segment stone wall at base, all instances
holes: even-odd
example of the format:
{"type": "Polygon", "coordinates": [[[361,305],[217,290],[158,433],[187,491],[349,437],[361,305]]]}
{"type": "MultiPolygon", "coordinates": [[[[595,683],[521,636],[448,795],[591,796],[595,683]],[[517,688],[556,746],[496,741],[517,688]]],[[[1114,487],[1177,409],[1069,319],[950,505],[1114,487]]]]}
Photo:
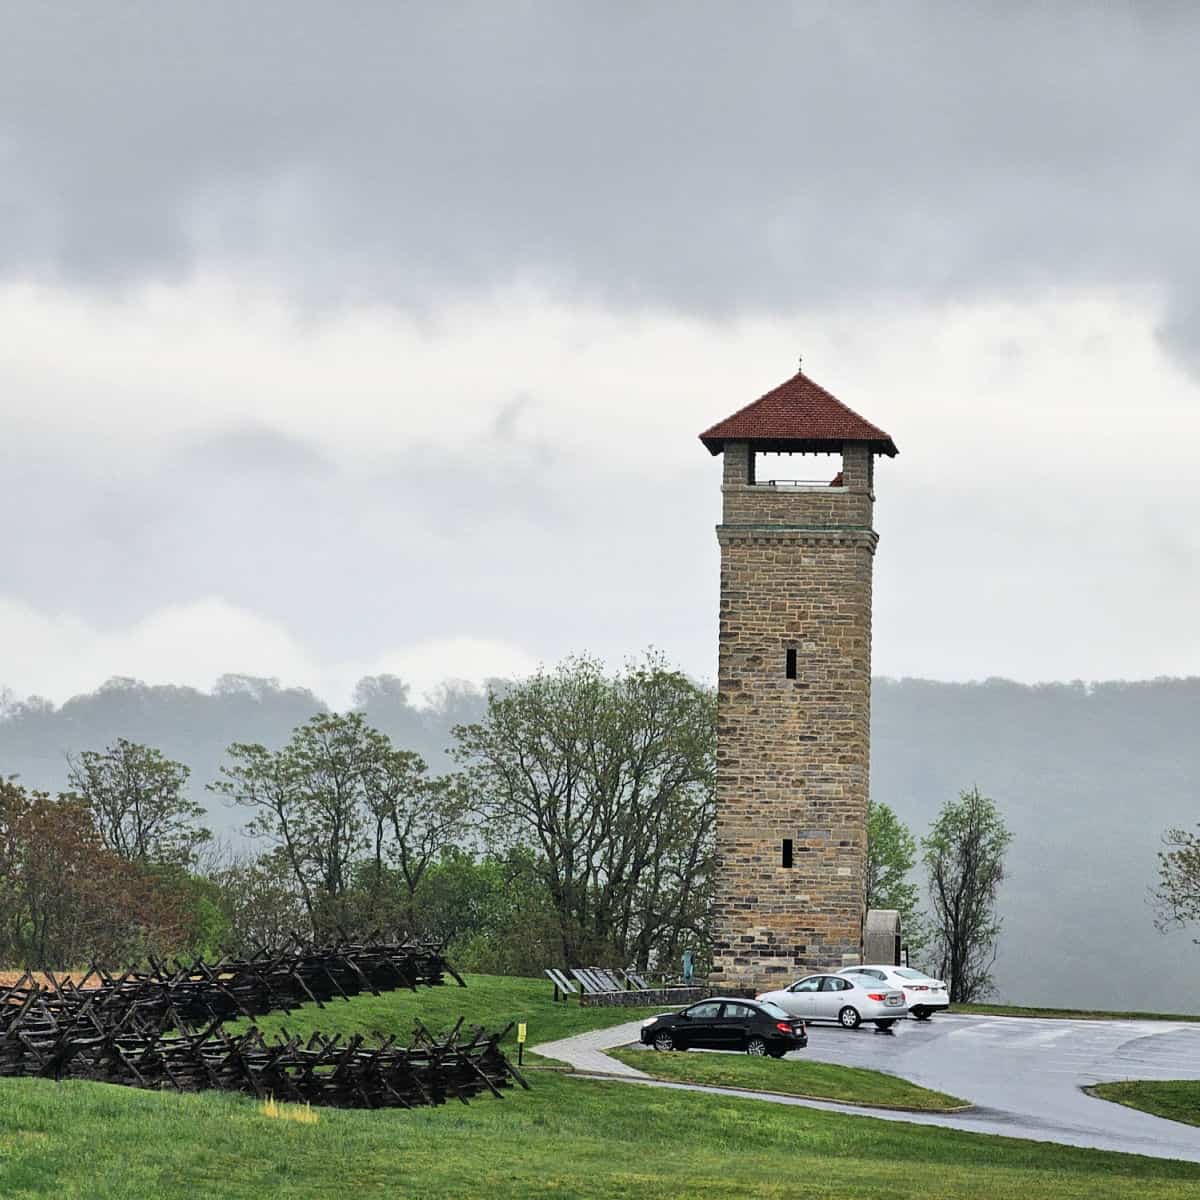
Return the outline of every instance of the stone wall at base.
{"type": "Polygon", "coordinates": [[[643,990],[630,990],[581,995],[579,1002],[582,1007],[599,1006],[646,1007],[664,1006],[669,1007],[681,1007],[717,993],[710,987],[675,987],[643,990]]]}

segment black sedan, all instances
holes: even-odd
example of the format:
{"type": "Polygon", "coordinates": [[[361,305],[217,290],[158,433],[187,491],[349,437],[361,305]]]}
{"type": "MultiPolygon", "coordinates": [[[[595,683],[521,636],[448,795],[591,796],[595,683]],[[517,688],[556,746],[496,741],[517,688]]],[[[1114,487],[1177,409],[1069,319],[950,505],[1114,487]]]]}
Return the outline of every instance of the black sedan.
{"type": "Polygon", "coordinates": [[[755,1056],[768,1055],[779,1058],[789,1051],[803,1048],[808,1044],[804,1022],[793,1018],[774,1003],[737,998],[714,997],[693,1005],[677,1013],[664,1014],[643,1022],[640,1034],[641,1042],[662,1051],[696,1048],[743,1051],[755,1056]]]}

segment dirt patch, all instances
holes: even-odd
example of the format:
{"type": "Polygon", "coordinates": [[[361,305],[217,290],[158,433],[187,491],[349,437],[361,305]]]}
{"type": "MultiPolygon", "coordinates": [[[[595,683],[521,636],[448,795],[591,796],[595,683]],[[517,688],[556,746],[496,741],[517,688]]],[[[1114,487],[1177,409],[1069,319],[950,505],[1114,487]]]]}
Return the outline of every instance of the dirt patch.
{"type": "MultiPolygon", "coordinates": [[[[11,987],[19,983],[26,972],[19,969],[0,969],[0,989],[11,987]]],[[[87,971],[71,972],[55,973],[55,977],[61,985],[68,978],[78,981],[82,979],[87,971]]],[[[33,976],[36,982],[46,987],[51,987],[49,979],[42,972],[34,972],[33,976]]]]}

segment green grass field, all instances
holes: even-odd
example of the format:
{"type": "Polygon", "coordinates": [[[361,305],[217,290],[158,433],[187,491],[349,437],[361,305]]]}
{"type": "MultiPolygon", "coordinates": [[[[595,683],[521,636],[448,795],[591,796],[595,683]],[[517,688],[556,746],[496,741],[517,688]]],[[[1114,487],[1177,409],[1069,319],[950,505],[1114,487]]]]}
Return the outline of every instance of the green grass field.
{"type": "MultiPolygon", "coordinates": [[[[466,1016],[468,1024],[482,1025],[493,1031],[514,1022],[527,1024],[527,1047],[655,1014],[663,1008],[582,1007],[576,1002],[554,1002],[550,981],[467,974],[465,990],[453,983],[437,988],[359,996],[348,1002],[339,999],[328,1003],[323,1009],[309,1003],[291,1014],[268,1014],[255,1021],[268,1037],[284,1029],[305,1035],[317,1029],[327,1033],[400,1035],[404,1041],[418,1018],[435,1033],[450,1029],[461,1016],[466,1016]]],[[[504,1041],[507,1050],[515,1053],[517,1033],[515,1027],[504,1041]]],[[[228,1026],[234,1031],[248,1027],[249,1022],[241,1021],[228,1026]]],[[[526,1052],[526,1062],[544,1061],[526,1052]]]]}
{"type": "Polygon", "coordinates": [[[953,1096],[923,1088],[898,1077],[881,1072],[799,1059],[776,1060],[729,1054],[665,1053],[642,1049],[620,1049],[609,1053],[619,1060],[658,1078],[716,1086],[759,1090],[889,1108],[944,1111],[962,1107],[966,1102],[953,1096]]]}
{"type": "MultiPolygon", "coordinates": [[[[531,1072],[533,1089],[436,1109],[366,1112],[321,1110],[311,1126],[269,1118],[252,1099],[220,1093],[151,1093],[98,1084],[0,1079],[0,1197],[9,1200],[56,1197],[60,1200],[294,1200],[330,1196],[607,1198],[889,1197],[920,1191],[975,1200],[1026,1200],[1030,1197],[1180,1199],[1200,1194],[1200,1166],[1005,1139],[732,1098],[581,1079],[559,1071],[531,1072]]],[[[638,1015],[632,1011],[553,1005],[548,983],[471,977],[470,987],[361,998],[262,1022],[268,1027],[406,1033],[417,1015],[433,1028],[445,1028],[461,1015],[488,1026],[525,1019],[532,1041],[548,1040],[638,1015]]]]}
{"type": "Polygon", "coordinates": [[[891,1198],[914,1191],[980,1200],[1138,1198],[1142,1200],[1189,1200],[1200,1191],[1200,1167],[776,1106],[762,1102],[667,1091],[541,1072],[532,1091],[432,1110],[363,1112],[322,1110],[314,1126],[267,1119],[252,1100],[221,1094],[154,1094],[96,1084],[0,1080],[0,1194],[7,1200],[58,1197],[62,1200],[261,1200],[297,1200],[323,1196],[488,1197],[729,1198],[793,1196],[891,1198]]]}
{"type": "Polygon", "coordinates": [[[1200,1080],[1170,1080],[1166,1081],[1127,1081],[1098,1084],[1085,1089],[1092,1095],[1172,1120],[1193,1125],[1200,1125],[1200,1080]]]}
{"type": "Polygon", "coordinates": [[[1200,1022],[1200,1014],[1172,1014],[1132,1011],[1081,1010],[1039,1007],[1031,1007],[991,1004],[954,1004],[950,1010],[956,1014],[989,1015],[1057,1019],[1094,1020],[1152,1020],[1186,1022],[1200,1022]]]}

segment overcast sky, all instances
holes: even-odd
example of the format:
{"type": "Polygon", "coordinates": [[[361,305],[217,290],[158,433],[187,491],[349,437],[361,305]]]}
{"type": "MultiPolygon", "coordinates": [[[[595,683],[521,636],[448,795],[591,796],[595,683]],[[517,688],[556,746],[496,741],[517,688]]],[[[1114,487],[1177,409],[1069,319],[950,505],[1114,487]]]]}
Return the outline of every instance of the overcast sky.
{"type": "Polygon", "coordinates": [[[481,680],[587,649],[615,661],[653,644],[701,678],[715,673],[720,468],[695,435],[793,373],[796,364],[894,437],[902,453],[878,468],[875,672],[941,678],[1093,679],[1200,673],[1200,487],[1200,124],[1197,120],[1200,16],[1192,5],[618,4],[53,3],[0,7],[0,687],[62,700],[116,675],[208,686],[224,671],[272,675],[344,703],[359,675],[391,671],[424,690],[446,676],[481,680]]]}

